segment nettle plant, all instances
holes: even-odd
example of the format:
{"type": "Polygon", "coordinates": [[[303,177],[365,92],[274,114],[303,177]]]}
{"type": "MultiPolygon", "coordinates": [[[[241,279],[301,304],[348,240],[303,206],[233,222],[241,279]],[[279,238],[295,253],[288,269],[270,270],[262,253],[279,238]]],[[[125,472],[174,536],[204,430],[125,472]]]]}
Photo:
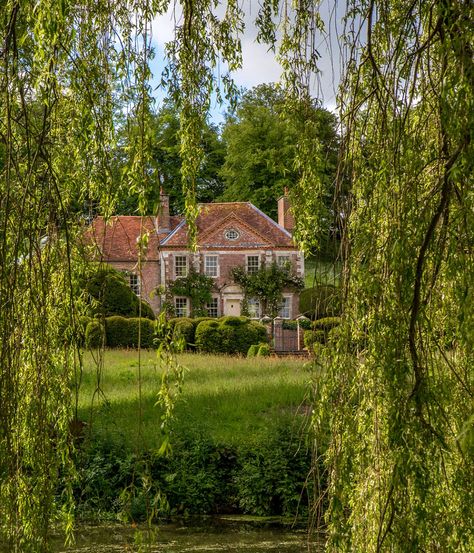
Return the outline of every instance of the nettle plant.
{"type": "Polygon", "coordinates": [[[283,292],[285,289],[297,292],[304,288],[304,280],[292,272],[290,268],[286,266],[280,266],[273,262],[270,266],[262,265],[259,270],[253,273],[247,273],[244,267],[241,266],[233,268],[231,272],[232,277],[236,284],[240,285],[243,290],[244,294],[243,310],[245,311],[249,299],[253,298],[259,301],[262,307],[264,313],[272,317],[277,316],[283,300],[283,292]]]}

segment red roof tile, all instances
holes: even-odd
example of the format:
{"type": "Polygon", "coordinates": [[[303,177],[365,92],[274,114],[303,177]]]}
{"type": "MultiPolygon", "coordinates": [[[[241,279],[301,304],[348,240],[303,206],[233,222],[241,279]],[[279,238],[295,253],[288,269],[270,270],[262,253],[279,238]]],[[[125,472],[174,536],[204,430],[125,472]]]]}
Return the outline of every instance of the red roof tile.
{"type": "MultiPolygon", "coordinates": [[[[217,203],[201,204],[199,214],[196,221],[198,233],[198,245],[203,245],[201,239],[206,243],[206,237],[209,237],[221,228],[222,236],[217,243],[208,245],[230,249],[267,246],[296,248],[290,234],[264,213],[248,202],[228,202],[226,203],[217,203]],[[241,239],[233,240],[226,240],[224,236],[224,230],[239,226],[252,231],[257,239],[252,243],[247,242],[243,243],[241,239]]],[[[187,226],[185,223],[179,226],[166,238],[162,242],[162,247],[181,246],[186,247],[188,243],[187,226]]]]}
{"type": "MultiPolygon", "coordinates": [[[[148,234],[149,238],[146,259],[150,261],[158,261],[159,238],[163,239],[168,233],[161,233],[158,238],[155,226],[155,218],[151,216],[144,217],[136,216],[114,216],[107,221],[102,217],[97,217],[92,223],[88,230],[89,239],[96,249],[96,254],[104,260],[113,261],[136,261],[138,256],[137,241],[141,234],[148,234]]],[[[182,218],[178,217],[171,217],[171,228],[173,229],[178,225],[182,218]]]]}

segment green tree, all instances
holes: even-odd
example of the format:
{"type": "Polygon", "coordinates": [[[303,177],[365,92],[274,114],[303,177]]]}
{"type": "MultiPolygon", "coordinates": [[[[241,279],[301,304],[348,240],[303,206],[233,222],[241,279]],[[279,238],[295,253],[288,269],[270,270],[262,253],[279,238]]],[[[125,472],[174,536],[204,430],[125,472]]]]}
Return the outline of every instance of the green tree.
{"type": "MultiPolygon", "coordinates": [[[[155,115],[151,113],[149,143],[150,152],[149,169],[155,185],[147,190],[145,200],[147,213],[153,213],[159,201],[160,187],[170,196],[170,209],[172,214],[184,213],[185,203],[181,179],[181,159],[180,118],[178,106],[170,100],[166,100],[155,115]]],[[[223,191],[224,185],[219,173],[225,157],[225,147],[219,135],[216,125],[206,122],[202,130],[201,141],[202,157],[196,178],[196,201],[204,203],[214,201],[223,191]]],[[[133,122],[121,126],[120,145],[115,153],[115,175],[118,180],[121,191],[117,209],[119,214],[136,214],[139,210],[139,202],[140,190],[129,191],[126,167],[129,163],[130,150],[133,150],[134,137],[139,130],[133,122]]]]}
{"type": "Polygon", "coordinates": [[[273,218],[277,218],[276,199],[282,195],[285,187],[293,188],[298,178],[299,171],[295,163],[297,142],[303,126],[310,120],[313,134],[312,139],[320,143],[322,153],[318,176],[324,181],[327,228],[332,220],[330,211],[334,190],[334,184],[337,158],[338,139],[336,131],[336,117],[313,101],[308,113],[302,119],[301,114],[289,115],[285,110],[285,91],[275,84],[262,84],[245,93],[240,100],[234,113],[228,115],[223,131],[223,139],[226,145],[226,155],[221,174],[225,182],[225,190],[221,198],[226,201],[250,201],[273,218]]]}

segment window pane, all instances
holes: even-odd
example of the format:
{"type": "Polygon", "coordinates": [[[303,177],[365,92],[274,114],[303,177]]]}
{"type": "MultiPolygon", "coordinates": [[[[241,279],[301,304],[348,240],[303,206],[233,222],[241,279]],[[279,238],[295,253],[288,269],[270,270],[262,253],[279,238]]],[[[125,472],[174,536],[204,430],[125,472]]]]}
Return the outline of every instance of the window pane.
{"type": "Polygon", "coordinates": [[[248,310],[250,318],[259,318],[260,316],[260,305],[259,301],[251,297],[248,301],[248,310]]]}
{"type": "Polygon", "coordinates": [[[140,296],[140,281],[139,276],[133,273],[129,273],[128,277],[129,279],[129,284],[132,291],[138,296],[140,296]]]}
{"type": "Polygon", "coordinates": [[[188,276],[187,275],[187,257],[185,256],[176,256],[175,259],[175,273],[176,277],[188,276]]]}
{"type": "Polygon", "coordinates": [[[277,256],[277,262],[278,266],[282,267],[290,264],[290,256],[286,255],[279,255],[281,256],[277,256]]]}
{"type": "Polygon", "coordinates": [[[258,272],[259,268],[259,256],[248,256],[247,259],[247,272],[249,273],[253,273],[258,272]]]}
{"type": "Polygon", "coordinates": [[[176,317],[186,317],[188,314],[188,307],[187,302],[188,302],[187,298],[175,298],[175,309],[176,317]]]}
{"type": "Polygon", "coordinates": [[[291,298],[289,297],[284,297],[279,312],[279,317],[286,319],[289,319],[290,317],[291,298]]]}
{"type": "Polygon", "coordinates": [[[214,255],[210,256],[205,256],[205,264],[204,271],[206,275],[213,277],[217,277],[218,275],[218,257],[217,255],[214,255]]]}
{"type": "Polygon", "coordinates": [[[208,312],[208,316],[213,317],[218,317],[218,298],[216,297],[217,298],[212,298],[211,300],[206,306],[208,312]]]}

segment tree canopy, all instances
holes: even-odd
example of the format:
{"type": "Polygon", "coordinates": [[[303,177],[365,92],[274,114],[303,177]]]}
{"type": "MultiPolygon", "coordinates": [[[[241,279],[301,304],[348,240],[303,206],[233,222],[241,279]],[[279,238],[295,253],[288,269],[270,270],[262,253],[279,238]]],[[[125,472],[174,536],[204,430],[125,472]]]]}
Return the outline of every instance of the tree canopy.
{"type": "MultiPolygon", "coordinates": [[[[339,92],[341,150],[337,183],[343,202],[335,212],[342,215],[344,268],[343,316],[338,339],[315,364],[315,472],[325,469],[318,481],[327,483],[314,510],[326,504],[327,551],[408,552],[474,550],[472,476],[474,472],[473,425],[474,309],[473,217],[474,129],[474,3],[467,1],[347,0],[341,42],[344,75],[339,92]],[[319,436],[328,430],[328,448],[321,457],[319,436]]],[[[73,383],[79,381],[78,358],[64,333],[74,336],[79,308],[73,297],[75,271],[80,262],[73,246],[80,228],[71,203],[93,198],[103,216],[114,212],[119,194],[113,178],[112,153],[117,142],[116,111],[126,110],[137,124],[127,168],[128,191],[138,194],[138,213],[146,211],[148,192],[157,185],[150,170],[152,123],[150,73],[152,17],[167,10],[171,3],[148,0],[101,2],[94,0],[5,0],[0,11],[0,98],[2,158],[0,185],[0,406],[0,528],[11,551],[46,552],[52,515],[62,520],[69,535],[72,529],[72,462],[67,426],[73,411],[73,383]]],[[[179,110],[181,178],[192,246],[195,242],[196,196],[204,149],[202,137],[213,92],[236,101],[236,88],[228,74],[216,78],[216,67],[240,68],[244,15],[239,3],[229,0],[223,14],[211,0],[185,0],[173,40],[167,46],[167,67],[162,78],[179,110]]],[[[318,70],[318,42],[325,31],[317,2],[263,0],[256,14],[260,40],[275,48],[283,70],[284,118],[301,122],[294,161],[297,177],[290,190],[296,214],[296,238],[304,248],[318,243],[325,228],[327,184],[321,169],[326,159],[312,117],[311,85],[318,70]]],[[[162,392],[168,417],[174,408],[168,393],[162,392]]]]}
{"type": "Polygon", "coordinates": [[[277,219],[277,210],[276,199],[283,195],[285,188],[292,188],[298,179],[298,169],[295,162],[298,138],[305,124],[311,124],[314,139],[321,146],[321,163],[318,169],[318,175],[324,183],[324,204],[327,208],[324,216],[328,225],[335,219],[331,215],[331,208],[333,199],[338,146],[335,116],[319,106],[314,100],[302,119],[303,113],[289,114],[285,111],[285,92],[281,87],[271,84],[264,84],[247,91],[238,102],[236,110],[228,115],[223,130],[223,137],[226,147],[226,155],[224,164],[220,173],[225,183],[225,190],[220,199],[226,201],[250,201],[273,218],[277,219]]]}

